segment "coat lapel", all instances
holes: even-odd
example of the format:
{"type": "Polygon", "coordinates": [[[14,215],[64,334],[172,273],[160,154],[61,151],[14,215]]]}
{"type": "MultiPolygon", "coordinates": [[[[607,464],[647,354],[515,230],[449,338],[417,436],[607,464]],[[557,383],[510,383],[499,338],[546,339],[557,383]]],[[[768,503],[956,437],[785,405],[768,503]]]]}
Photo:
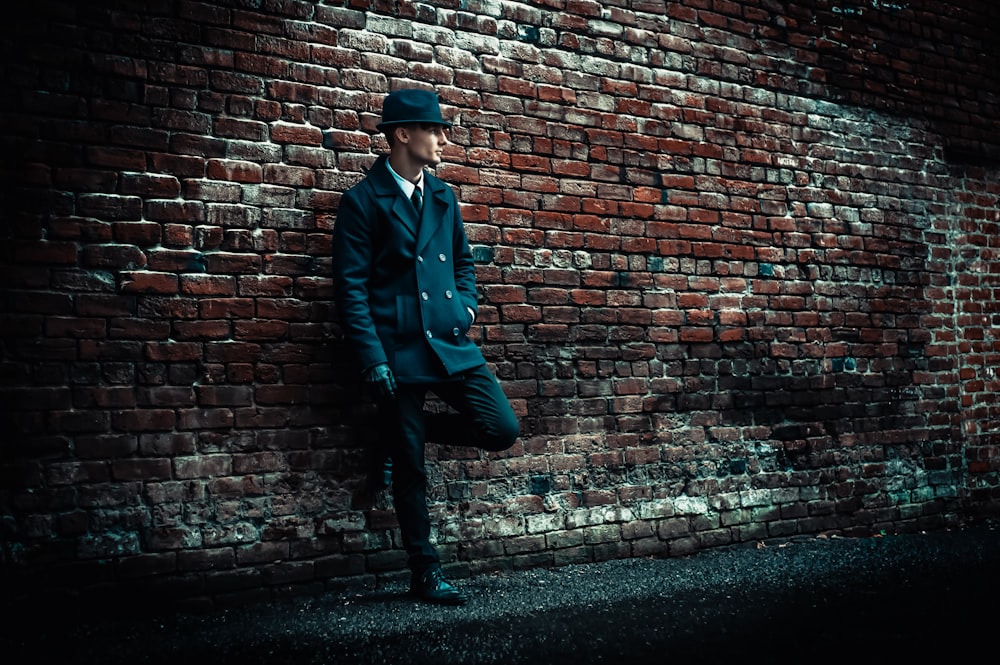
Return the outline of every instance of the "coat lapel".
{"type": "Polygon", "coordinates": [[[444,221],[449,212],[449,205],[444,195],[444,189],[447,185],[425,170],[424,175],[424,200],[422,217],[417,238],[417,250],[421,251],[431,239],[444,221]]]}
{"type": "MultiPolygon", "coordinates": [[[[380,199],[392,213],[413,236],[417,236],[419,221],[417,214],[411,203],[405,197],[386,165],[387,159],[381,155],[369,171],[368,176],[374,190],[380,199]]],[[[426,213],[427,204],[423,207],[426,213]]]]}

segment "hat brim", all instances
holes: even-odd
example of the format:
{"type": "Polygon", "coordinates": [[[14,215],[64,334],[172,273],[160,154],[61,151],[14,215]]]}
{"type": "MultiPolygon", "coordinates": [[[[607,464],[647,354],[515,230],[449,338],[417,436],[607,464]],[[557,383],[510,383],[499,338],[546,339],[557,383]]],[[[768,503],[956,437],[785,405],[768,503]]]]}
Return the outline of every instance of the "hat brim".
{"type": "Polygon", "coordinates": [[[412,120],[398,120],[386,122],[380,122],[375,127],[379,130],[399,125],[416,124],[430,124],[448,127],[452,127],[454,123],[442,120],[427,120],[416,119],[412,120]]]}

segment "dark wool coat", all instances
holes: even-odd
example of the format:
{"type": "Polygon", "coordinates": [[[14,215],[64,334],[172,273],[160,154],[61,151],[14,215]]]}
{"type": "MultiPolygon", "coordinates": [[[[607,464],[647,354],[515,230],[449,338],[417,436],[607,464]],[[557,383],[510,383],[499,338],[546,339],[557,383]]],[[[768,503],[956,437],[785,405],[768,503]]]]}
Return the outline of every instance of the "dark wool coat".
{"type": "Polygon", "coordinates": [[[486,362],[477,346],[467,335],[477,310],[475,271],[457,200],[450,186],[425,170],[423,214],[421,220],[388,169],[386,156],[378,158],[364,180],[343,194],[333,232],[333,266],[335,297],[345,334],[362,370],[387,362],[399,382],[433,381],[452,376],[486,362]]]}

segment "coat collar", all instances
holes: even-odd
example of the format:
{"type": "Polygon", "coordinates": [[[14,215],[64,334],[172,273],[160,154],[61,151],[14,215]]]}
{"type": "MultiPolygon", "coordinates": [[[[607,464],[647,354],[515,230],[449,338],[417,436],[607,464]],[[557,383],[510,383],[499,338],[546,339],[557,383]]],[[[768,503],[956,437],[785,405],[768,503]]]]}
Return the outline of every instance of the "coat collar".
{"type": "Polygon", "coordinates": [[[415,236],[419,235],[421,245],[433,234],[433,230],[443,222],[448,203],[444,195],[445,183],[425,169],[423,174],[424,182],[424,202],[422,219],[418,219],[417,214],[388,169],[387,156],[381,155],[368,171],[367,176],[374,191],[381,201],[401,222],[415,236]]]}

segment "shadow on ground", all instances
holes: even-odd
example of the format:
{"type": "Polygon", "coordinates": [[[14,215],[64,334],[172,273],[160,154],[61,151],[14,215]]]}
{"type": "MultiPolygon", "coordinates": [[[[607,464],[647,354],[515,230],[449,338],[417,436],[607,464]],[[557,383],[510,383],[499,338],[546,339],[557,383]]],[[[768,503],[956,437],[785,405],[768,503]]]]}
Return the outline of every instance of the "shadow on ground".
{"type": "Polygon", "coordinates": [[[929,657],[953,662],[994,653],[1000,622],[996,606],[1000,593],[1000,527],[989,521],[960,529],[869,538],[804,538],[786,542],[736,546],[673,559],[638,559],[489,575],[460,581],[473,598],[464,609],[429,606],[411,601],[402,582],[374,590],[333,593],[216,612],[152,617],[99,616],[94,612],[58,619],[26,613],[6,620],[0,649],[6,663],[56,662],[64,664],[211,663],[215,665],[383,663],[444,664],[547,664],[720,662],[741,663],[832,662],[869,663],[926,662],[929,657]]]}

